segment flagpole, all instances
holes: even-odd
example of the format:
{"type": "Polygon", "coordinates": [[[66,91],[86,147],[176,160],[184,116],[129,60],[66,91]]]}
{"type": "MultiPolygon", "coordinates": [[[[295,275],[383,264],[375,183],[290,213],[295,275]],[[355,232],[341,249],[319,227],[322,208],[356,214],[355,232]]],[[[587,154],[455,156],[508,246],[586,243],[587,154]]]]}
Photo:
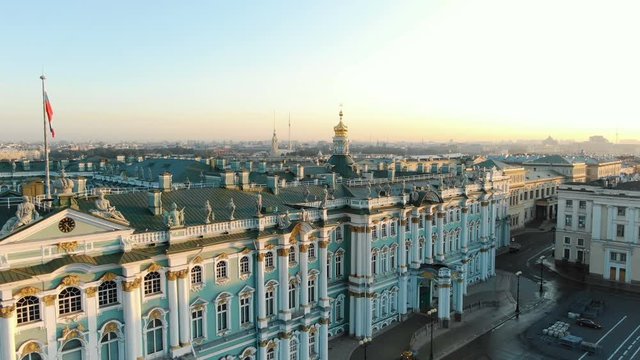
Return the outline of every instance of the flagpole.
{"type": "Polygon", "coordinates": [[[45,201],[49,201],[51,197],[50,186],[50,177],[49,154],[48,143],[46,114],[45,83],[46,78],[43,73],[40,77],[42,84],[42,96],[43,118],[44,141],[45,163],[45,201]]]}

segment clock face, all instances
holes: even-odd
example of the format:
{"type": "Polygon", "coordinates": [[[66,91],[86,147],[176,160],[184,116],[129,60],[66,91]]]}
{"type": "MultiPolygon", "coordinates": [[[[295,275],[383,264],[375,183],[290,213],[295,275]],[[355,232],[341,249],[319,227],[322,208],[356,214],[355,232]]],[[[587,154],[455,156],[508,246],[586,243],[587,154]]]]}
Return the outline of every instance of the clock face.
{"type": "Polygon", "coordinates": [[[59,221],[58,227],[61,232],[67,233],[72,231],[75,227],[75,222],[72,218],[66,217],[59,221]]]}

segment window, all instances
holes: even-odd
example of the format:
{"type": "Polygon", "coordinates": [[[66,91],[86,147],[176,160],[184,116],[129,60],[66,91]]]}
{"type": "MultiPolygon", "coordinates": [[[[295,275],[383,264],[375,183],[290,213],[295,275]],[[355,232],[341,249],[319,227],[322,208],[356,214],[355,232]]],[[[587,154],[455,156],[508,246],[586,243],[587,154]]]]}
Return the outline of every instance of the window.
{"type": "Polygon", "coordinates": [[[580,238],[578,238],[577,241],[577,245],[580,246],[584,246],[584,239],[580,238]]]}
{"type": "Polygon", "coordinates": [[[341,241],[343,238],[343,234],[342,229],[341,227],[337,227],[335,233],[336,241],[341,241]]]}
{"type": "Polygon", "coordinates": [[[227,261],[222,260],[222,261],[217,262],[216,267],[216,279],[227,279],[228,277],[228,270],[227,261]]]}
{"type": "Polygon", "coordinates": [[[250,273],[250,268],[249,257],[247,256],[243,256],[240,260],[240,274],[243,275],[249,275],[250,273]]]}
{"type": "Polygon", "coordinates": [[[394,246],[390,251],[390,270],[393,271],[395,270],[396,266],[396,249],[394,246]]]}
{"type": "Polygon", "coordinates": [[[315,244],[311,243],[308,248],[308,256],[310,259],[314,259],[316,256],[315,244]]]}
{"type": "Polygon", "coordinates": [[[308,281],[308,298],[309,302],[315,302],[316,300],[316,281],[315,277],[310,277],[308,281]]]}
{"type": "Polygon", "coordinates": [[[576,262],[578,263],[582,263],[584,260],[584,251],[582,250],[578,250],[576,255],[576,262]]]}
{"type": "Polygon", "coordinates": [[[626,262],[627,258],[626,260],[627,254],[625,253],[621,253],[619,254],[620,256],[620,262],[626,262]]]}
{"type": "Polygon", "coordinates": [[[620,217],[624,217],[626,212],[625,211],[625,207],[617,207],[617,216],[620,217]]]}
{"type": "Polygon", "coordinates": [[[275,311],[274,294],[274,290],[272,289],[268,289],[265,294],[266,312],[266,316],[270,316],[274,315],[275,311]]]}
{"type": "Polygon", "coordinates": [[[145,296],[148,296],[161,293],[161,283],[160,274],[157,272],[149,272],[144,278],[144,292],[145,296]]]}
{"type": "Polygon", "coordinates": [[[274,348],[271,348],[267,351],[266,360],[275,360],[275,352],[274,348]]]}
{"type": "Polygon", "coordinates": [[[424,219],[425,218],[421,217],[419,219],[419,228],[422,229],[424,228],[424,219]]]}
{"type": "Polygon", "coordinates": [[[78,340],[69,340],[62,348],[62,360],[69,360],[82,359],[83,357],[82,347],[82,343],[78,340]]]}
{"type": "Polygon", "coordinates": [[[297,342],[295,339],[291,339],[290,341],[289,348],[289,360],[298,360],[298,355],[297,353],[298,349],[297,342]]]}
{"type": "Polygon", "coordinates": [[[411,245],[409,241],[408,243],[405,244],[405,251],[406,255],[405,260],[405,264],[409,264],[410,262],[410,249],[411,245]]]}
{"type": "Polygon", "coordinates": [[[335,255],[335,260],[334,258],[335,264],[335,277],[337,278],[341,278],[343,275],[342,271],[343,265],[343,254],[341,253],[339,253],[335,255]]]}
{"type": "Polygon", "coordinates": [[[395,313],[397,310],[397,297],[396,292],[392,292],[390,296],[391,313],[395,313]]]}
{"type": "Polygon", "coordinates": [[[378,317],[378,306],[376,298],[371,301],[371,309],[372,319],[377,319],[378,317]]]}
{"type": "Polygon", "coordinates": [[[396,223],[394,220],[392,223],[391,221],[390,228],[390,235],[392,236],[396,236],[396,223]]]}
{"type": "Polygon", "coordinates": [[[22,324],[41,320],[40,319],[40,302],[38,298],[34,296],[26,296],[19,299],[16,304],[17,322],[18,324],[22,324]]]}
{"type": "Polygon", "coordinates": [[[535,191],[535,197],[538,198],[540,197],[540,191],[541,190],[537,189],[535,191]]]}
{"type": "Polygon", "coordinates": [[[617,261],[618,257],[618,253],[614,252],[611,252],[610,255],[610,260],[613,261],[617,261]]]}
{"type": "Polygon", "coordinates": [[[228,322],[229,311],[228,307],[228,303],[225,301],[219,301],[216,308],[217,320],[217,332],[221,332],[225,331],[229,329],[228,322]]]}
{"type": "Polygon", "coordinates": [[[584,209],[582,210],[586,209],[586,201],[579,201],[579,209],[584,209]]]}
{"type": "Polygon", "coordinates": [[[387,297],[385,296],[384,295],[381,299],[381,313],[382,317],[385,317],[387,314],[387,297]]]}
{"type": "Polygon", "coordinates": [[[149,355],[160,353],[164,350],[163,329],[163,325],[161,320],[157,319],[153,319],[148,322],[147,326],[146,335],[146,341],[147,349],[146,354],[149,355]]]}
{"type": "Polygon", "coordinates": [[[267,252],[265,255],[265,267],[268,269],[273,269],[274,267],[274,260],[273,253],[271,252],[267,252]]]}
{"type": "Polygon", "coordinates": [[[375,240],[378,238],[377,226],[375,225],[371,227],[372,231],[371,230],[372,234],[372,239],[375,240]]]}
{"type": "Polygon", "coordinates": [[[621,224],[617,224],[616,227],[616,233],[617,237],[624,237],[624,228],[625,226],[621,224]]]}
{"type": "Polygon", "coordinates": [[[563,258],[565,259],[569,259],[570,257],[570,249],[564,249],[564,251],[563,258]]]}
{"type": "Polygon", "coordinates": [[[586,217],[581,215],[581,216],[578,217],[578,228],[583,229],[585,228],[586,217]]]}
{"type": "Polygon", "coordinates": [[[82,297],[80,289],[73,287],[69,287],[62,290],[58,296],[59,306],[59,314],[62,315],[82,311],[82,297]]]}
{"type": "Polygon", "coordinates": [[[203,283],[202,271],[202,267],[198,265],[194,266],[191,270],[191,284],[194,285],[199,285],[203,283]]]}
{"type": "Polygon", "coordinates": [[[292,245],[289,249],[288,260],[290,265],[294,265],[296,262],[296,258],[295,247],[293,246],[292,245]]]}
{"type": "Polygon", "coordinates": [[[99,285],[98,290],[98,294],[99,306],[103,307],[119,303],[118,302],[118,296],[117,285],[115,281],[109,280],[110,281],[105,281],[99,285]]]}
{"type": "Polygon", "coordinates": [[[289,304],[289,308],[292,309],[296,308],[296,286],[295,284],[292,280],[289,284],[288,288],[289,304]]]}
{"type": "Polygon", "coordinates": [[[371,274],[375,275],[376,274],[377,266],[377,252],[373,252],[371,258],[371,274]]]}
{"type": "Polygon", "coordinates": [[[382,237],[386,237],[388,236],[387,231],[387,226],[386,224],[382,224],[381,228],[382,236],[382,237]]]}
{"type": "Polygon", "coordinates": [[[22,357],[20,360],[42,360],[42,358],[40,354],[36,353],[31,353],[22,357]]]}
{"type": "Polygon", "coordinates": [[[335,307],[335,317],[337,322],[339,322],[343,320],[344,316],[344,305],[343,300],[342,298],[338,298],[340,299],[336,300],[335,307]]]}
{"type": "Polygon", "coordinates": [[[101,344],[101,360],[116,360],[120,359],[119,354],[118,338],[116,333],[110,332],[103,335],[100,342],[101,344]]]}
{"type": "Polygon", "coordinates": [[[572,226],[572,215],[565,215],[565,225],[568,226],[572,226]]]}
{"type": "Polygon", "coordinates": [[[310,332],[309,337],[309,355],[311,356],[315,355],[316,351],[315,349],[316,345],[316,336],[315,332],[310,332]]]}
{"type": "Polygon", "coordinates": [[[405,226],[405,230],[406,232],[410,232],[410,226],[409,221],[406,221],[405,226]]]}
{"type": "Polygon", "coordinates": [[[240,323],[241,325],[245,325],[251,323],[251,297],[249,296],[244,296],[240,298],[240,323]]]}
{"type": "Polygon", "coordinates": [[[196,339],[204,337],[203,327],[204,323],[204,310],[200,308],[201,309],[193,309],[191,313],[191,339],[192,341],[196,339]]]}

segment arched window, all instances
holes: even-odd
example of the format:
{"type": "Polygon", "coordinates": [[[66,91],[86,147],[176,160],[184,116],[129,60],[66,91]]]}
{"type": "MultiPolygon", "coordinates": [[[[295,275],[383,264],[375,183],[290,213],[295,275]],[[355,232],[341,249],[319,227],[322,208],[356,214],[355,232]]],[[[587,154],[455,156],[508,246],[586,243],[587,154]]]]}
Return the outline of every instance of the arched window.
{"type": "Polygon", "coordinates": [[[378,238],[377,226],[375,225],[374,224],[371,228],[372,232],[371,230],[372,235],[372,239],[375,240],[378,238]]]}
{"type": "Polygon", "coordinates": [[[392,236],[396,236],[396,222],[395,220],[391,222],[390,227],[390,235],[392,236]]]}
{"type": "Polygon", "coordinates": [[[40,320],[40,302],[38,298],[34,296],[26,296],[19,299],[16,304],[17,319],[17,323],[21,324],[40,320]]]}
{"type": "Polygon", "coordinates": [[[36,353],[31,353],[22,357],[20,360],[42,360],[42,358],[40,354],[36,353]]]}
{"type": "Polygon", "coordinates": [[[342,278],[343,274],[343,253],[344,252],[341,251],[337,252],[334,259],[335,267],[335,272],[334,274],[336,278],[342,278]]]}
{"type": "Polygon", "coordinates": [[[222,260],[216,263],[216,279],[224,279],[228,278],[228,270],[227,261],[222,260]]]}
{"type": "Polygon", "coordinates": [[[267,288],[265,292],[266,316],[271,316],[275,314],[275,288],[271,286],[267,286],[267,288]]]}
{"type": "Polygon", "coordinates": [[[160,353],[164,350],[163,327],[162,321],[159,319],[151,319],[147,324],[146,334],[146,338],[147,348],[146,354],[149,355],[160,353]]]}
{"type": "Polygon", "coordinates": [[[145,296],[148,296],[161,293],[161,278],[159,273],[154,271],[147,274],[144,278],[144,292],[145,296]]]}
{"type": "Polygon", "coordinates": [[[308,248],[308,256],[311,260],[312,259],[316,257],[316,253],[315,244],[311,243],[308,248]]]}
{"type": "Polygon", "coordinates": [[[335,233],[336,241],[341,241],[343,238],[343,234],[342,229],[341,227],[337,227],[335,233]]]}
{"type": "Polygon", "coordinates": [[[217,327],[216,327],[218,334],[229,330],[230,316],[230,303],[227,297],[220,296],[216,302],[216,313],[217,327]]]}
{"type": "Polygon", "coordinates": [[[309,356],[312,357],[316,354],[316,333],[314,332],[310,332],[309,337],[309,356]]]}
{"type": "Polygon", "coordinates": [[[390,249],[389,258],[390,256],[390,270],[393,271],[395,270],[396,266],[396,252],[397,246],[396,248],[395,245],[390,249]]]}
{"type": "Polygon", "coordinates": [[[271,348],[267,350],[266,360],[275,360],[275,352],[274,348],[271,348]]]}
{"type": "Polygon", "coordinates": [[[382,237],[387,237],[388,235],[387,230],[387,226],[386,224],[382,224],[381,227],[382,237]]]}
{"type": "Polygon", "coordinates": [[[110,332],[103,335],[101,341],[101,360],[116,360],[120,359],[119,354],[119,350],[118,337],[115,332],[110,332]]]}
{"type": "Polygon", "coordinates": [[[381,273],[385,273],[388,271],[387,266],[387,259],[388,261],[387,253],[387,249],[383,249],[381,252],[380,265],[381,273]]]}
{"type": "Polygon", "coordinates": [[[115,281],[109,280],[110,281],[105,281],[99,285],[98,289],[98,293],[99,305],[101,307],[112,305],[118,303],[118,296],[117,285],[115,281]]]}
{"type": "Polygon", "coordinates": [[[269,269],[273,269],[274,267],[274,260],[273,253],[270,251],[265,254],[265,267],[269,269]]]}
{"type": "Polygon", "coordinates": [[[336,322],[339,322],[343,320],[344,316],[344,305],[343,298],[338,298],[335,303],[335,316],[336,322]]]}
{"type": "Polygon", "coordinates": [[[249,257],[247,256],[243,256],[240,260],[240,271],[241,275],[249,275],[250,273],[250,268],[249,257]]]}
{"type": "Polygon", "coordinates": [[[316,300],[316,280],[315,276],[310,276],[308,280],[308,301],[311,302],[315,302],[316,300]]]}
{"type": "Polygon", "coordinates": [[[288,290],[289,302],[289,308],[292,309],[296,308],[296,285],[294,281],[290,281],[289,284],[288,290]]]}
{"type": "Polygon", "coordinates": [[[203,283],[203,276],[202,267],[198,265],[195,265],[191,270],[191,284],[194,285],[199,285],[203,283]]]}
{"type": "Polygon", "coordinates": [[[376,274],[377,268],[377,259],[378,255],[377,250],[375,250],[372,252],[371,259],[371,272],[374,276],[376,274]]]}
{"type": "Polygon", "coordinates": [[[82,311],[82,297],[80,289],[73,287],[69,287],[62,290],[58,296],[59,306],[59,314],[62,315],[82,311]]]}
{"type": "Polygon", "coordinates": [[[289,263],[291,264],[295,264],[296,262],[296,257],[295,248],[296,247],[292,246],[289,249],[289,263]]]}
{"type": "Polygon", "coordinates": [[[64,344],[62,348],[62,360],[70,360],[83,359],[82,347],[82,343],[77,339],[75,340],[71,340],[64,344]]]}
{"type": "Polygon", "coordinates": [[[289,348],[289,355],[290,359],[288,360],[297,360],[298,358],[298,345],[297,340],[292,338],[290,341],[289,348]]]}
{"type": "Polygon", "coordinates": [[[378,304],[376,299],[372,299],[371,303],[371,307],[372,319],[374,319],[374,320],[378,318],[378,304]]]}
{"type": "Polygon", "coordinates": [[[387,297],[386,295],[381,298],[381,313],[382,317],[386,316],[387,314],[387,297]]]}

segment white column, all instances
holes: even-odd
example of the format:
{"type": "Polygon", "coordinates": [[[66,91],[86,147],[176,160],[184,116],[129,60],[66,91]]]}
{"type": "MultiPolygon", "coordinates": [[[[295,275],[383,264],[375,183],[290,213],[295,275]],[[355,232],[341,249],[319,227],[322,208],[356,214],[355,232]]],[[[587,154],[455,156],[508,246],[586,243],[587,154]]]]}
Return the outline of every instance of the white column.
{"type": "Polygon", "coordinates": [[[352,227],[351,237],[350,242],[351,246],[350,257],[351,260],[350,265],[350,275],[353,276],[357,274],[359,268],[359,264],[356,253],[357,253],[357,243],[358,231],[357,227],[352,227]]]}
{"type": "Polygon", "coordinates": [[[364,274],[368,278],[373,276],[371,265],[372,245],[371,247],[372,239],[372,231],[371,227],[367,226],[366,230],[363,234],[364,238],[363,245],[364,243],[364,250],[362,253],[363,258],[364,274]]]}
{"type": "Polygon", "coordinates": [[[357,310],[356,303],[356,297],[350,294],[349,301],[349,335],[352,336],[357,336],[356,329],[356,314],[357,310]]]}
{"type": "Polygon", "coordinates": [[[487,201],[482,201],[481,204],[481,240],[483,243],[487,241],[488,233],[489,229],[488,228],[489,223],[488,212],[488,208],[489,202],[487,201]]]}
{"type": "Polygon", "coordinates": [[[178,278],[177,279],[178,296],[179,322],[179,335],[180,346],[186,346],[191,343],[190,324],[191,319],[189,299],[190,283],[189,285],[188,273],[185,269],[177,273],[178,278]]]}
{"type": "Polygon", "coordinates": [[[300,294],[300,302],[305,314],[310,313],[310,306],[308,296],[308,249],[309,245],[305,244],[301,244],[300,247],[299,258],[300,256],[300,275],[301,279],[300,294]]]}
{"type": "MultiPolygon", "coordinates": [[[[321,319],[319,332],[318,336],[319,354],[319,360],[329,360],[328,347],[328,331],[329,319],[325,318],[321,319]]],[[[289,358],[284,358],[287,359],[289,358]]]]}
{"type": "Polygon", "coordinates": [[[495,244],[491,246],[489,254],[491,267],[491,269],[489,275],[491,276],[495,276],[496,274],[495,260],[496,258],[496,248],[495,244]]]}
{"type": "Polygon", "coordinates": [[[420,259],[419,248],[419,220],[420,222],[419,214],[414,213],[411,219],[411,237],[412,239],[410,255],[411,255],[410,266],[415,269],[419,268],[420,264],[419,257],[420,259]]]}
{"type": "Polygon", "coordinates": [[[264,253],[258,253],[257,258],[256,281],[257,296],[258,308],[258,327],[262,329],[267,326],[266,311],[266,297],[265,284],[264,261],[264,253]]]}
{"type": "Polygon", "coordinates": [[[319,292],[318,296],[319,300],[319,304],[324,308],[329,307],[328,286],[328,282],[327,265],[328,259],[327,248],[329,244],[328,238],[323,238],[318,242],[319,248],[320,273],[319,278],[319,292]]]}
{"type": "Polygon", "coordinates": [[[400,276],[399,292],[398,301],[399,302],[398,307],[399,313],[402,315],[406,314],[408,310],[407,309],[407,296],[408,276],[406,272],[400,276]]]}
{"type": "Polygon", "coordinates": [[[261,341],[258,348],[258,356],[257,360],[266,360],[267,356],[267,350],[266,345],[267,347],[267,341],[261,341]]]}
{"type": "Polygon", "coordinates": [[[637,238],[636,233],[636,223],[635,219],[636,215],[635,212],[635,208],[629,206],[626,210],[627,229],[625,229],[625,241],[630,243],[635,242],[637,238]]]}
{"type": "Polygon", "coordinates": [[[441,211],[437,211],[437,231],[436,252],[437,260],[441,262],[444,261],[444,219],[445,213],[441,211]]]}
{"type": "Polygon", "coordinates": [[[125,359],[137,359],[138,357],[142,357],[142,327],[141,320],[140,297],[140,288],[141,278],[126,278],[129,280],[123,282],[123,294],[125,330],[125,359]]]}
{"type": "Polygon", "coordinates": [[[490,237],[492,241],[495,240],[496,236],[496,228],[497,208],[497,202],[498,201],[495,200],[491,201],[490,220],[489,226],[491,233],[490,232],[490,237]]]}
{"type": "MultiPolygon", "coordinates": [[[[286,321],[290,320],[291,316],[291,312],[289,309],[289,304],[288,289],[289,285],[288,270],[288,249],[278,249],[278,253],[277,260],[278,258],[279,280],[280,284],[279,288],[280,292],[279,301],[278,300],[280,311],[279,318],[286,321]]],[[[302,264],[302,260],[303,253],[301,250],[300,255],[300,260],[302,264]]]]}
{"type": "Polygon", "coordinates": [[[427,264],[433,264],[433,245],[432,247],[433,241],[432,237],[433,229],[433,223],[432,225],[433,215],[430,213],[426,215],[425,222],[425,235],[426,259],[427,264]]]}
{"type": "Polygon", "coordinates": [[[613,206],[607,206],[607,210],[608,214],[607,219],[607,239],[610,240],[616,240],[616,228],[614,225],[614,217],[615,207],[613,206]]]}
{"type": "Polygon", "coordinates": [[[407,263],[408,259],[406,259],[406,228],[407,220],[403,218],[400,223],[399,235],[398,248],[398,256],[399,262],[400,272],[403,273],[407,271],[407,263]]]}
{"type": "MultiPolygon", "coordinates": [[[[598,204],[594,204],[593,206],[592,219],[592,239],[597,240],[601,239],[601,233],[602,211],[602,205],[598,204]]],[[[559,222],[560,221],[564,220],[558,218],[559,222]]]]}
{"type": "Polygon", "coordinates": [[[464,277],[463,286],[463,294],[467,296],[468,290],[468,281],[469,275],[468,277],[469,265],[469,260],[466,256],[463,260],[462,267],[462,272],[464,277]]]}
{"type": "Polygon", "coordinates": [[[289,333],[281,333],[279,337],[279,345],[280,359],[284,359],[288,360],[290,357],[290,338],[291,334],[289,333]]]}
{"type": "Polygon", "coordinates": [[[47,343],[46,347],[49,358],[53,359],[57,359],[57,323],[56,314],[57,316],[56,301],[57,295],[53,294],[49,295],[46,295],[42,297],[44,317],[43,319],[46,331],[47,343]]]}
{"type": "Polygon", "coordinates": [[[98,340],[97,333],[98,335],[97,323],[98,315],[97,317],[98,303],[96,294],[97,292],[97,287],[90,287],[85,290],[86,294],[86,310],[88,326],[89,336],[89,345],[87,349],[87,360],[98,360],[98,340]]]}
{"type": "Polygon", "coordinates": [[[480,265],[481,273],[481,280],[486,280],[488,276],[488,248],[485,248],[483,244],[483,248],[481,248],[480,259],[481,263],[480,265]]]}
{"type": "Polygon", "coordinates": [[[448,328],[450,319],[450,309],[451,287],[451,270],[448,268],[440,268],[438,274],[438,289],[439,293],[438,306],[438,316],[441,321],[444,328],[448,328]]]}
{"type": "Polygon", "coordinates": [[[170,271],[167,274],[167,293],[169,305],[169,344],[171,349],[175,349],[179,348],[179,318],[177,284],[176,280],[177,276],[176,272],[170,271]]]}
{"type": "Polygon", "coordinates": [[[15,341],[16,321],[15,306],[7,304],[3,304],[0,308],[0,358],[10,360],[16,360],[16,345],[15,341]]]}
{"type": "Polygon", "coordinates": [[[461,244],[462,250],[465,254],[468,250],[468,237],[469,233],[468,228],[468,207],[463,207],[461,210],[461,219],[462,223],[461,228],[461,244]]]}
{"type": "Polygon", "coordinates": [[[305,325],[300,333],[300,341],[298,350],[298,360],[308,360],[309,358],[309,332],[310,328],[306,326],[305,325]]]}

